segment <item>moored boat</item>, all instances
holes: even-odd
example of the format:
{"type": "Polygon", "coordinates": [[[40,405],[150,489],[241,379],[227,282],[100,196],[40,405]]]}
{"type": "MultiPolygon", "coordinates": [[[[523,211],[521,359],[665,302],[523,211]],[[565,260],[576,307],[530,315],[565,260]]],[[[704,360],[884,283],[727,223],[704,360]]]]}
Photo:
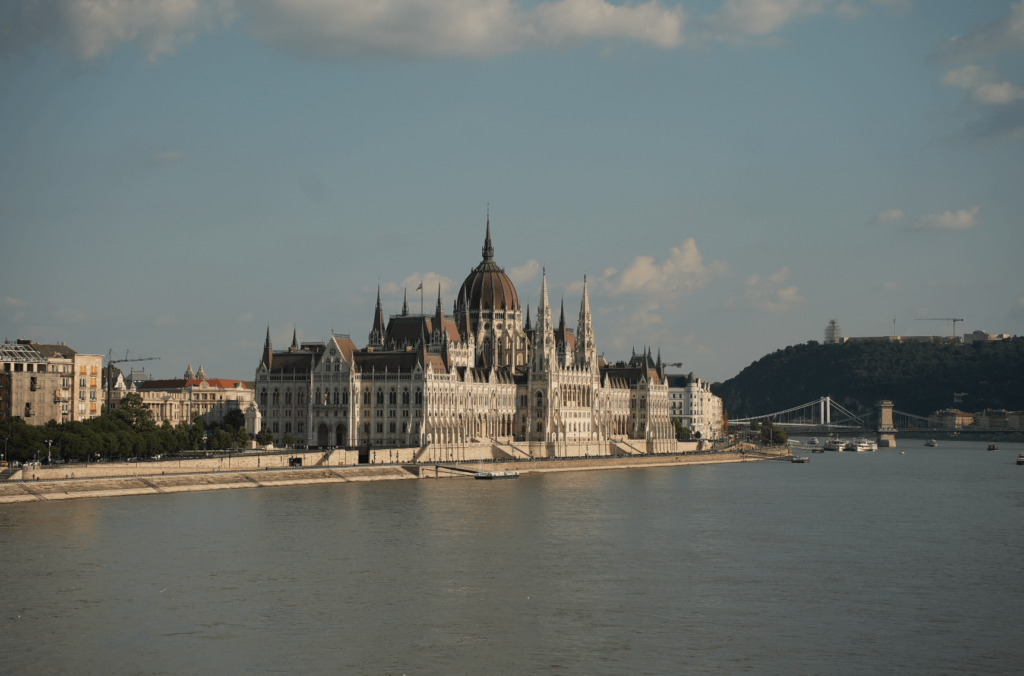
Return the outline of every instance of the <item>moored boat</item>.
{"type": "Polygon", "coordinates": [[[994,442],[993,442],[988,445],[987,450],[990,451],[995,451],[999,450],[997,446],[994,442]]]}
{"type": "Polygon", "coordinates": [[[938,445],[937,441],[934,439],[930,439],[926,441],[924,445],[928,447],[937,447],[938,445]]]}
{"type": "Polygon", "coordinates": [[[874,442],[865,438],[854,440],[852,440],[846,443],[844,447],[844,451],[855,452],[869,452],[877,450],[877,444],[874,442]]]}
{"type": "Polygon", "coordinates": [[[1020,453],[1018,456],[1016,463],[1018,465],[1024,465],[1024,453],[1020,453]]]}
{"type": "Polygon", "coordinates": [[[821,442],[815,437],[814,437],[810,439],[808,443],[811,445],[817,445],[821,442]]]}
{"type": "Polygon", "coordinates": [[[493,472],[479,472],[474,475],[476,479],[490,480],[503,479],[514,479],[519,477],[519,471],[495,471],[493,472]]]}
{"type": "Polygon", "coordinates": [[[845,440],[838,438],[830,438],[825,441],[823,448],[827,451],[840,451],[840,452],[844,450],[845,440]]]}

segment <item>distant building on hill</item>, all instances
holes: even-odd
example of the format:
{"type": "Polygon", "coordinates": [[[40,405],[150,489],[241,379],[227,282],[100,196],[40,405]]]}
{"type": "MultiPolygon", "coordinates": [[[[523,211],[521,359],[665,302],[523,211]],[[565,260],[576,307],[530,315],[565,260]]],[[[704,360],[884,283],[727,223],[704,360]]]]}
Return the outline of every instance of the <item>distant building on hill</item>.
{"type": "Polygon", "coordinates": [[[966,345],[975,342],[982,342],[1006,340],[1012,337],[1008,334],[990,334],[981,330],[976,330],[973,332],[968,334],[964,334],[963,341],[966,345]]]}
{"type": "Polygon", "coordinates": [[[836,319],[830,319],[825,329],[824,336],[824,344],[837,344],[843,342],[841,329],[836,319]]]}
{"type": "Polygon", "coordinates": [[[974,414],[961,411],[957,409],[944,409],[936,412],[929,417],[929,421],[937,426],[948,429],[961,429],[973,425],[975,421],[974,414]]]}

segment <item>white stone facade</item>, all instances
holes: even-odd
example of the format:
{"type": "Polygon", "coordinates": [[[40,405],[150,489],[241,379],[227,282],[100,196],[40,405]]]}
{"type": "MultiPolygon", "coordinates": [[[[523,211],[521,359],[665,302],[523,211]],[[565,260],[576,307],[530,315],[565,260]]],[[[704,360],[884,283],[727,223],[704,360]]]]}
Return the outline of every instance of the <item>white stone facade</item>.
{"type": "Polygon", "coordinates": [[[702,439],[717,439],[724,435],[724,417],[722,400],[711,392],[710,384],[691,375],[668,375],[670,413],[672,418],[676,419],[693,434],[699,432],[702,439]]]}
{"type": "Polygon", "coordinates": [[[379,296],[367,346],[360,351],[348,335],[334,334],[329,341],[299,344],[295,335],[287,351],[273,351],[268,330],[264,350],[254,381],[256,401],[263,414],[262,425],[279,442],[289,433],[299,445],[356,447],[367,456],[371,448],[417,447],[411,458],[461,458],[459,450],[488,441],[510,457],[555,456],[570,445],[587,449],[590,442],[607,444],[626,439],[643,440],[646,450],[674,447],[674,430],[669,417],[668,392],[663,367],[648,354],[612,365],[597,356],[585,279],[576,332],[565,327],[564,310],[557,327],[552,322],[545,275],[535,327],[520,305],[513,284],[493,260],[489,223],[481,262],[464,281],[451,316],[444,312],[440,291],[433,315],[410,315],[408,306],[385,322],[379,296]]]}

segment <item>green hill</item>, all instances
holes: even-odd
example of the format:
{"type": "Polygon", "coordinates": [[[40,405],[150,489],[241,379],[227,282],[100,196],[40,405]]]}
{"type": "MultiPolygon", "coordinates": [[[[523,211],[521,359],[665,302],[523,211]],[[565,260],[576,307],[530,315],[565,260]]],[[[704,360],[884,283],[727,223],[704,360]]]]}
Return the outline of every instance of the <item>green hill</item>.
{"type": "Polygon", "coordinates": [[[973,343],[969,345],[916,342],[859,342],[825,345],[813,341],[779,350],[753,363],[732,379],[711,385],[713,392],[722,399],[730,418],[739,418],[787,409],[827,395],[849,410],[860,413],[873,409],[878,399],[891,399],[896,409],[919,415],[927,415],[937,410],[953,406],[953,392],[968,393],[959,409],[976,412],[985,408],[1016,410],[1024,409],[1024,336],[1009,340],[973,343]]]}

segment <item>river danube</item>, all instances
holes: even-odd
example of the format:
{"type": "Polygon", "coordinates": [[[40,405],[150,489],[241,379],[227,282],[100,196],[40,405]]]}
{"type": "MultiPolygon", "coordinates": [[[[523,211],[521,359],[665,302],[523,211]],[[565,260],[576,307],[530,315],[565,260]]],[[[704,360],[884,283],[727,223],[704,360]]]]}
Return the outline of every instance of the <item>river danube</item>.
{"type": "Polygon", "coordinates": [[[341,484],[8,505],[0,506],[0,614],[3,642],[0,674],[460,674],[1018,674],[1024,661],[1024,468],[1013,464],[1022,445],[1002,444],[999,452],[984,452],[984,442],[946,442],[927,450],[920,440],[898,439],[901,448],[870,453],[817,453],[807,465],[773,462],[530,475],[513,481],[431,480],[341,484]]]}

